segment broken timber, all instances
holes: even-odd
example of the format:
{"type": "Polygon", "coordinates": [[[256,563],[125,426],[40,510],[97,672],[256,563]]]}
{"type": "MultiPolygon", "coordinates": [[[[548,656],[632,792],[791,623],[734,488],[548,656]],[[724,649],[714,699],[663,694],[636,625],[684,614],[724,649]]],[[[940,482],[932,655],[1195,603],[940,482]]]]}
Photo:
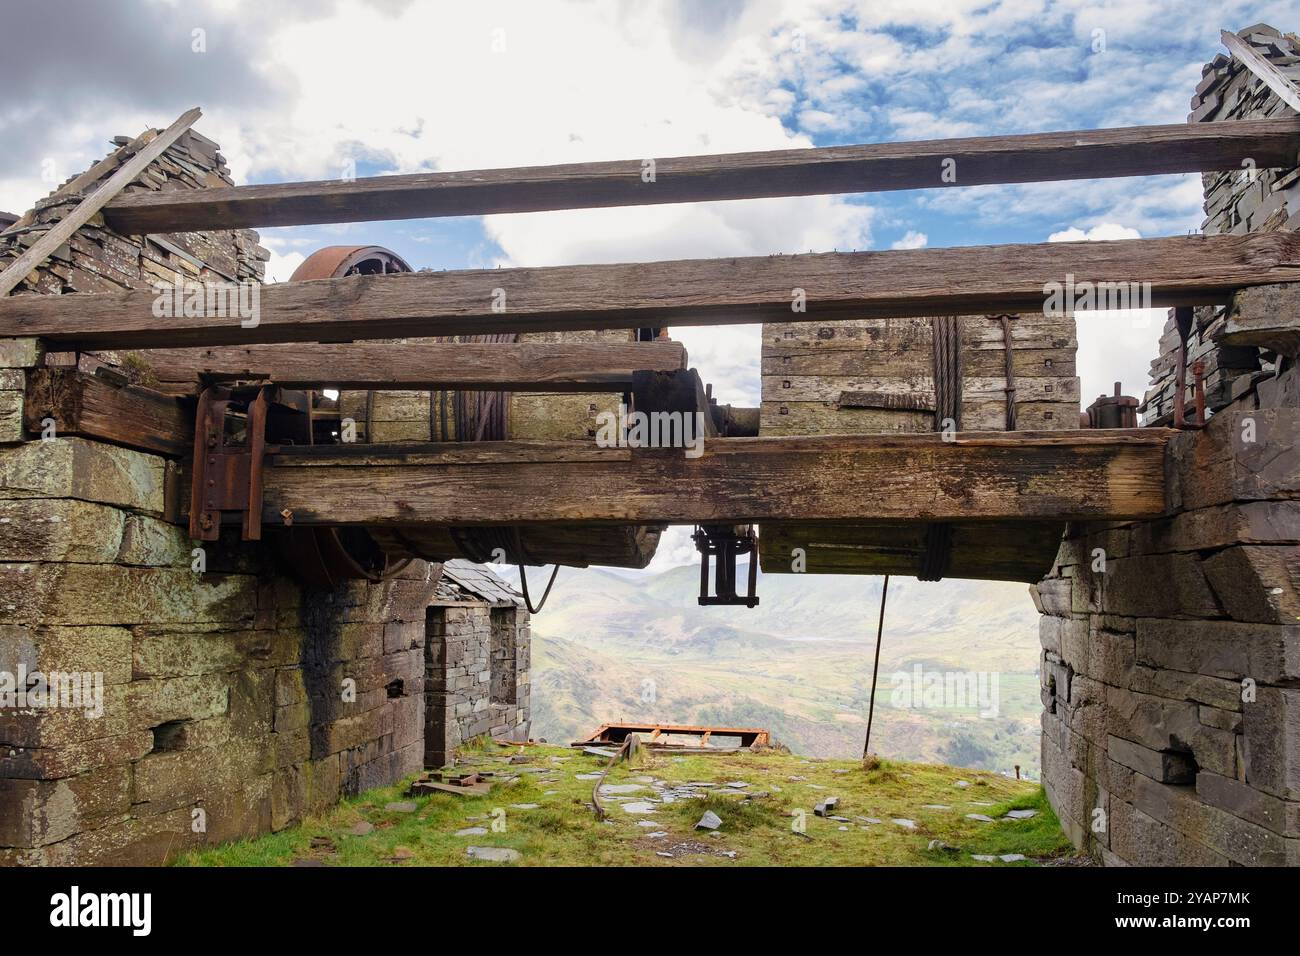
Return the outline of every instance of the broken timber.
{"type": "Polygon", "coordinates": [[[1240,287],[1300,280],[1300,236],[1289,232],[885,251],[344,277],[268,286],[261,291],[258,321],[242,324],[238,317],[155,316],[155,295],[149,290],[55,296],[12,296],[0,299],[0,337],[38,337],[71,349],[209,346],[258,342],[319,341],[494,333],[708,325],[1043,311],[1050,284],[1112,283],[1127,287],[1145,284],[1145,301],[1135,301],[1136,291],[1098,303],[1098,307],[1119,308],[1225,304],[1240,287]],[[792,311],[792,302],[802,291],[807,311],[792,311]]]}
{"type": "Polygon", "coordinates": [[[1202,124],[1181,124],[681,157],[624,161],[386,176],[357,179],[239,186],[123,196],[104,209],[107,224],[121,232],[135,234],[451,216],[463,216],[636,205],[1116,177],[1239,169],[1248,156],[1258,168],[1293,165],[1300,140],[1300,119],[1291,117],[1202,124]]]}
{"type": "Polygon", "coordinates": [[[1164,447],[1172,431],[1146,429],[1000,433],[959,433],[954,442],[932,434],[709,439],[700,458],[687,459],[680,450],[637,450],[595,447],[589,442],[504,442],[445,445],[269,447],[264,479],[263,524],[392,526],[449,525],[455,526],[572,523],[740,523],[770,521],[1056,519],[1061,521],[1153,517],[1165,512],[1164,447]]]}

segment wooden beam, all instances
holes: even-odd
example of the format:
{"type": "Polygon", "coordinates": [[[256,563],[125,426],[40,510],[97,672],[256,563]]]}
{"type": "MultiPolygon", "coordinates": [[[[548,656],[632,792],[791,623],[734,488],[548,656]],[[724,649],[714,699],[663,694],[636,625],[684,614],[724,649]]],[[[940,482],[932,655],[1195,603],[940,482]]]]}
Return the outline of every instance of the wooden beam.
{"type": "Polygon", "coordinates": [[[81,349],[206,346],[266,342],[347,340],[487,333],[786,322],[947,314],[963,315],[1044,311],[1047,283],[1084,282],[1149,283],[1148,307],[1225,303],[1241,287],[1300,280],[1300,234],[1276,232],[1091,242],[1053,243],[597,265],[358,276],[271,285],[261,289],[256,318],[155,315],[155,295],[149,290],[55,296],[19,296],[0,299],[0,337],[35,337],[81,349]],[[806,312],[791,311],[798,289],[806,295],[806,312]]]}
{"type": "Polygon", "coordinates": [[[1249,156],[1259,168],[1292,165],[1300,142],[1300,119],[1282,118],[1205,124],[1188,124],[845,146],[655,159],[651,182],[646,159],[534,167],[428,173],[341,180],[239,186],[123,197],[104,210],[109,225],[127,234],[528,212],[549,210],[774,197],[1129,176],[1235,169],[1249,156]]]}
{"type": "Polygon", "coordinates": [[[186,409],[181,400],[133,385],[115,385],[98,376],[71,368],[40,368],[29,371],[25,407],[28,432],[41,433],[45,418],[53,418],[57,436],[75,435],[94,438],[133,448],[175,456],[189,455],[193,445],[193,412],[186,409]]]}
{"type": "Polygon", "coordinates": [[[265,379],[289,388],[507,390],[517,392],[605,392],[630,390],[636,371],[672,371],[684,369],[687,355],[682,343],[661,341],[638,343],[365,343],[232,346],[207,349],[158,349],[137,353],[160,382],[197,384],[201,376],[217,379],[265,379]]]}
{"type": "MultiPolygon", "coordinates": [[[[1271,89],[1285,103],[1293,109],[1300,113],[1300,89],[1271,62],[1240,37],[1224,29],[1221,33],[1221,40],[1228,50],[1271,89]]],[[[1295,159],[1294,154],[1290,164],[1294,165],[1295,159]]]]}
{"type": "Polygon", "coordinates": [[[442,445],[282,447],[271,451],[265,471],[264,525],[284,525],[283,510],[291,513],[291,523],[384,526],[592,523],[743,523],[753,521],[1027,519],[1085,520],[1154,517],[1165,510],[1164,448],[1171,431],[1151,429],[962,434],[953,442],[933,434],[708,439],[701,457],[688,460],[680,449],[636,450],[597,447],[593,442],[511,442],[442,445]]]}
{"type": "Polygon", "coordinates": [[[9,292],[107,203],[140,174],[155,159],[182,135],[202,114],[197,107],[181,115],[174,123],[123,164],[115,173],[81,201],[70,213],[54,225],[0,274],[0,296],[7,296],[9,292]]]}
{"type": "MultiPolygon", "coordinates": [[[[79,193],[118,167],[124,159],[134,154],[142,147],[154,139],[158,134],[157,129],[149,129],[130,142],[121,146],[57,189],[51,194],[50,199],[79,193]]],[[[31,224],[35,218],[35,210],[28,210],[8,227],[0,231],[0,237],[11,234],[31,224]]]]}

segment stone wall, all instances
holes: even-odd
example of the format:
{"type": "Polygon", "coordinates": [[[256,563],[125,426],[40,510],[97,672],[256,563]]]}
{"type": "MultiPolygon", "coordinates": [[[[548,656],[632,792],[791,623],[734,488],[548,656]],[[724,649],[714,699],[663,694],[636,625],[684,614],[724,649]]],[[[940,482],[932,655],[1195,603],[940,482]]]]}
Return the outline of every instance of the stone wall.
{"type": "Polygon", "coordinates": [[[465,742],[484,735],[526,739],[530,712],[530,626],[527,612],[518,600],[496,588],[486,594],[474,592],[475,579],[463,574],[467,562],[452,561],[428,610],[425,682],[425,765],[432,768],[451,764],[456,748],[465,742]]]}
{"type": "MultiPolygon", "coordinates": [[[[1193,357],[1206,357],[1213,417],[1206,429],[1176,435],[1169,452],[1171,514],[1161,520],[1074,526],[1068,531],[1051,574],[1031,591],[1042,615],[1042,774],[1049,798],[1071,840],[1108,865],[1300,865],[1300,546],[1300,376],[1293,362],[1262,348],[1225,347],[1214,340],[1224,327],[1223,310],[1199,309],[1193,357]]],[[[1207,232],[1292,228],[1296,172],[1259,171],[1256,175],[1206,175],[1207,232]]],[[[1210,120],[1277,114],[1285,109],[1238,65],[1220,57],[1207,68],[1191,119],[1210,120]]],[[[1167,422],[1176,336],[1163,339],[1147,403],[1148,421],[1167,422]]],[[[1251,27],[1242,35],[1290,70],[1291,46],[1268,27],[1251,27]]]]}
{"type": "Polygon", "coordinates": [[[325,593],[294,584],[264,545],[227,540],[206,547],[206,572],[196,573],[187,532],[162,520],[165,463],[162,458],[78,438],[30,442],[0,450],[0,671],[92,673],[102,680],[102,712],[40,705],[0,707],[0,862],[48,864],[101,862],[155,864],[192,847],[279,829],[349,793],[391,782],[422,767],[424,619],[437,567],[415,561],[399,578],[381,585],[353,584],[325,593]]]}
{"type": "MultiPolygon", "coordinates": [[[[0,864],[160,864],[187,850],[283,828],[348,794],[393,782],[424,766],[426,634],[430,604],[456,616],[465,601],[491,618],[492,604],[441,582],[442,565],[415,560],[385,583],[352,582],[327,591],[299,585],[270,542],[240,542],[237,530],[197,552],[185,528],[165,520],[166,486],[177,469],[164,457],[79,437],[40,438],[21,429],[25,373],[48,358],[93,368],[120,358],[110,353],[44,357],[28,341],[0,341],[0,864]],[[83,696],[16,695],[36,675],[85,675],[86,683],[61,682],[83,696]]],[[[99,292],[181,278],[210,281],[259,279],[264,255],[253,232],[127,237],[115,234],[96,217],[13,293],[99,292]]],[[[527,723],[527,626],[521,618],[517,705],[492,704],[487,682],[458,688],[454,711],[457,743],[471,732],[503,730],[527,723]]],[[[145,172],[138,188],[194,188],[228,182],[213,143],[190,133],[145,172]]],[[[76,197],[55,195],[0,239],[0,265],[70,208],[76,197]]]]}

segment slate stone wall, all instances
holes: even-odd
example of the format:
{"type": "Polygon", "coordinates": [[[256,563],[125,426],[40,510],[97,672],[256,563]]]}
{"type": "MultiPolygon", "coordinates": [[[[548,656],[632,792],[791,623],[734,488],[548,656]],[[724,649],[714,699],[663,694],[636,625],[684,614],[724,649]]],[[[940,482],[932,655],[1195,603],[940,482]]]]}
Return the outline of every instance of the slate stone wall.
{"type": "MultiPolygon", "coordinates": [[[[1108,865],[1300,865],[1300,401],[1300,374],[1293,363],[1261,348],[1220,348],[1213,339],[1223,325],[1222,310],[1201,309],[1190,352],[1206,360],[1212,419],[1205,431],[1181,433],[1171,445],[1168,467],[1173,513],[1161,520],[1074,526],[1068,531],[1051,574],[1031,590],[1042,616],[1042,776],[1049,798],[1071,840],[1108,865]]],[[[1206,232],[1241,232],[1296,226],[1296,170],[1206,175],[1206,232]]],[[[1221,56],[1208,66],[1194,102],[1192,121],[1275,115],[1290,111],[1237,63],[1221,56]]],[[[1148,422],[1167,423],[1172,399],[1173,341],[1166,334],[1146,402],[1148,422]]],[[[1299,63],[1294,42],[1261,25],[1241,34],[1293,76],[1299,63]]]]}

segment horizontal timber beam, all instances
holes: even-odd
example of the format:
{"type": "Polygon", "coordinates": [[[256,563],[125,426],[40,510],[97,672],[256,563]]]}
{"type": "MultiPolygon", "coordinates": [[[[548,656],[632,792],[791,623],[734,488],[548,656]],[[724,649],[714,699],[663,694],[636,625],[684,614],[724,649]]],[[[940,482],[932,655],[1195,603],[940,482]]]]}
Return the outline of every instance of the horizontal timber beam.
{"type": "Polygon", "coordinates": [[[202,349],[156,349],[137,353],[160,382],[196,382],[202,377],[217,379],[265,379],[287,388],[400,389],[422,388],[548,392],[625,391],[631,389],[636,371],[675,371],[686,367],[686,350],[680,342],[659,341],[638,343],[361,343],[230,346],[202,349]]]}
{"type": "Polygon", "coordinates": [[[1132,294],[1102,306],[1117,307],[1221,304],[1239,287],[1300,280],[1300,234],[1272,233],[987,246],[615,264],[357,276],[270,285],[261,290],[257,315],[242,323],[238,316],[167,315],[173,296],[156,297],[151,290],[55,296],[24,295],[0,298],[0,337],[39,337],[67,348],[148,348],[300,341],[308,342],[505,332],[555,331],[780,322],[815,322],[834,319],[1043,311],[1049,283],[1148,283],[1149,301],[1137,302],[1132,294]],[[802,300],[804,312],[791,309],[802,300]]]}
{"type": "Polygon", "coordinates": [[[1172,433],[1161,429],[959,434],[953,442],[933,434],[707,439],[701,457],[688,459],[680,449],[638,450],[598,447],[592,442],[505,442],[466,444],[282,447],[270,451],[264,475],[264,525],[305,524],[384,526],[591,523],[735,523],[765,521],[1040,519],[1073,520],[1138,518],[1162,515],[1165,509],[1164,446],[1172,433]]]}
{"type": "Polygon", "coordinates": [[[129,447],[174,456],[188,455],[193,449],[193,411],[176,398],[130,384],[117,384],[78,369],[51,367],[32,369],[28,375],[25,409],[26,426],[29,432],[40,434],[51,420],[57,437],[73,435],[94,438],[129,447]]]}
{"type": "Polygon", "coordinates": [[[108,225],[122,233],[134,234],[528,212],[567,209],[879,191],[990,184],[1085,179],[1240,169],[1248,158],[1256,168],[1294,165],[1300,141],[1300,118],[1283,118],[890,143],[653,159],[653,178],[646,159],[548,166],[412,174],[342,180],[253,185],[160,193],[143,192],[120,198],[103,209],[108,225]]]}

